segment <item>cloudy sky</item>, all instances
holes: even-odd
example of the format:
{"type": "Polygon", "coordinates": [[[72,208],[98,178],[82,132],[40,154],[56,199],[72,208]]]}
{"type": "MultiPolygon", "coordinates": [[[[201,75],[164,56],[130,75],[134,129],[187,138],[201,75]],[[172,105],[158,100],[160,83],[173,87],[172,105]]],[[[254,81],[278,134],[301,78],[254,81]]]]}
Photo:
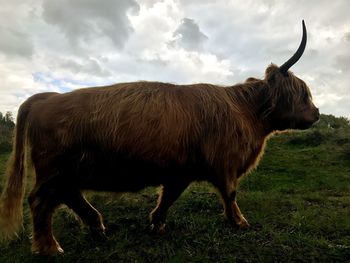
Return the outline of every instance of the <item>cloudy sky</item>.
{"type": "Polygon", "coordinates": [[[77,88],[130,81],[147,80],[154,80],[181,84],[203,82],[226,85],[242,82],[249,76],[262,78],[266,67],[271,63],[281,64],[291,56],[299,45],[301,34],[301,19],[305,20],[308,31],[308,41],[306,50],[302,58],[292,69],[294,73],[306,81],[312,90],[315,103],[319,106],[322,113],[350,117],[350,0],[307,0],[289,1],[265,0],[261,1],[247,0],[163,0],[62,0],[58,1],[46,0],[0,0],[0,112],[11,111],[15,114],[20,104],[32,94],[47,91],[67,92],[77,88]]]}

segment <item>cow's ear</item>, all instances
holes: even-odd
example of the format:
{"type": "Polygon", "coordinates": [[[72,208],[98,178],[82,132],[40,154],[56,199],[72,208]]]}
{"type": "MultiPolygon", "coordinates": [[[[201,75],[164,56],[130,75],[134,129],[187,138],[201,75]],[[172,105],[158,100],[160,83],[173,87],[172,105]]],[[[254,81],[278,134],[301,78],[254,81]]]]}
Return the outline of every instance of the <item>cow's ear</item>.
{"type": "Polygon", "coordinates": [[[270,87],[271,86],[275,86],[276,80],[276,74],[272,74],[268,76],[267,81],[270,87]]]}
{"type": "Polygon", "coordinates": [[[270,64],[265,71],[265,81],[267,81],[270,86],[275,86],[277,77],[280,73],[278,66],[277,66],[274,64],[270,64]]]}
{"type": "Polygon", "coordinates": [[[250,77],[248,78],[247,78],[245,82],[250,82],[261,81],[259,79],[251,77],[250,77]]]}

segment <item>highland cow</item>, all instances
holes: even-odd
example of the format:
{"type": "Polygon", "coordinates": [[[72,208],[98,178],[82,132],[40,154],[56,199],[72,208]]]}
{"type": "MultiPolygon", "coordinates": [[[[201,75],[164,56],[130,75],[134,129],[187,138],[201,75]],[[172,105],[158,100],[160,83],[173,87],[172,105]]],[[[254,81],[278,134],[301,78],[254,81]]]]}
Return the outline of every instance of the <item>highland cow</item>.
{"type": "Polygon", "coordinates": [[[94,233],[103,235],[105,231],[101,215],[84,197],[80,191],[87,190],[118,192],[134,192],[149,186],[162,186],[158,204],[150,214],[151,230],[161,233],[164,229],[167,210],[192,181],[208,181],[216,187],[222,197],[225,215],[232,224],[241,228],[247,227],[248,223],[240,211],[236,201],[236,192],[239,179],[257,165],[263,152],[267,138],[275,132],[290,129],[306,129],[319,119],[319,110],[314,106],[309,89],[305,83],[288,70],[301,57],[306,45],[306,29],[303,21],[303,35],[301,43],[295,54],[280,67],[272,64],[267,68],[263,79],[250,78],[244,83],[226,87],[208,84],[178,85],[156,82],[142,82],[124,83],[101,87],[85,88],[62,94],[56,93],[43,93],[32,96],[21,105],[18,112],[12,158],[7,171],[7,182],[3,190],[0,208],[0,232],[3,236],[11,235],[20,229],[24,194],[25,164],[25,155],[28,154],[36,173],[36,183],[28,198],[32,215],[33,225],[32,251],[44,255],[51,255],[64,252],[52,234],[52,214],[59,205],[64,204],[71,208],[94,233]]]}

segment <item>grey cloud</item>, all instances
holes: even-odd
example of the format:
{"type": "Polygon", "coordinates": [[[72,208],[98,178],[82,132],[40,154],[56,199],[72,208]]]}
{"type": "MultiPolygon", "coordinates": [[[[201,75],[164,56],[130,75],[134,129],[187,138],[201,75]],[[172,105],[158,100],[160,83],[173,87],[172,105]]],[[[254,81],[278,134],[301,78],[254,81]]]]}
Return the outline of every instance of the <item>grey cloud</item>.
{"type": "Polygon", "coordinates": [[[350,42],[350,32],[348,32],[344,35],[345,41],[350,42]]]}
{"type": "Polygon", "coordinates": [[[147,7],[149,8],[154,6],[158,1],[159,3],[159,0],[140,0],[142,1],[138,1],[147,7]]]}
{"type": "Polygon", "coordinates": [[[343,72],[346,73],[350,72],[350,53],[346,53],[341,55],[336,56],[335,61],[335,66],[343,72]]]}
{"type": "MultiPolygon", "coordinates": [[[[221,61],[226,60],[231,74],[221,80],[224,85],[239,82],[250,76],[262,78],[266,67],[271,62],[279,65],[287,60],[295,51],[300,41],[301,31],[300,19],[305,19],[308,31],[308,41],[307,48],[302,58],[291,70],[305,80],[312,90],[315,99],[323,95],[321,109],[326,113],[349,115],[348,77],[350,70],[350,55],[349,51],[350,35],[349,0],[336,0],[331,3],[326,0],[312,0],[290,1],[264,0],[260,1],[248,0],[244,2],[223,0],[177,0],[164,2],[159,0],[63,0],[59,1],[41,0],[13,1],[3,1],[0,7],[0,71],[7,70],[0,77],[2,84],[0,88],[0,106],[4,109],[5,105],[18,105],[20,98],[4,96],[18,91],[7,87],[28,87],[22,94],[36,93],[41,86],[31,83],[30,72],[49,72],[62,79],[93,84],[128,81],[143,79],[187,83],[198,81],[218,82],[214,75],[209,76],[201,67],[199,58],[203,55],[213,55],[221,61]],[[128,15],[136,15],[135,24],[141,27],[133,29],[128,15]],[[166,34],[161,40],[161,45],[154,45],[155,35],[166,34]],[[176,55],[188,56],[196,53],[193,59],[177,59],[176,55]],[[162,47],[169,35],[173,40],[167,47],[162,47]],[[157,15],[169,16],[165,19],[157,19],[157,15]],[[336,97],[332,102],[327,96],[332,94],[336,97]],[[165,25],[159,25],[154,21],[163,21],[165,25]],[[174,8],[173,12],[165,12],[165,8],[169,9],[174,8]],[[184,17],[182,23],[176,24],[184,17]],[[21,57],[32,57],[25,60],[21,57]],[[10,74],[17,78],[9,78],[10,74]],[[197,59],[197,63],[191,63],[197,59]]],[[[43,88],[52,89],[55,84],[43,88]]]]}
{"type": "Polygon", "coordinates": [[[132,31],[132,27],[126,13],[131,12],[136,13],[139,9],[139,5],[133,0],[107,0],[103,1],[83,0],[79,0],[71,1],[67,0],[57,1],[44,0],[43,5],[43,18],[48,23],[56,26],[61,29],[68,39],[74,44],[78,45],[82,42],[89,43],[93,43],[94,40],[106,37],[110,39],[116,47],[121,48],[132,31]]]}
{"type": "Polygon", "coordinates": [[[193,19],[185,18],[182,21],[182,22],[174,33],[174,37],[178,38],[177,40],[181,46],[188,50],[200,50],[202,47],[203,42],[209,38],[202,32],[201,31],[198,25],[193,19]]]}
{"type": "Polygon", "coordinates": [[[343,97],[336,101],[332,103],[328,103],[324,105],[321,109],[321,113],[330,114],[330,113],[335,115],[336,116],[342,116],[348,118],[350,118],[349,112],[347,106],[348,105],[350,105],[350,96],[343,96],[343,97]]]}
{"type": "Polygon", "coordinates": [[[60,68],[68,70],[72,73],[76,74],[80,73],[85,74],[92,74],[93,76],[106,77],[111,75],[111,73],[106,69],[101,64],[97,59],[92,58],[88,58],[81,61],[79,61],[79,62],[73,59],[63,59],[58,61],[57,66],[60,68]]]}
{"type": "Polygon", "coordinates": [[[6,28],[4,27],[0,27],[0,35],[1,33],[0,42],[0,52],[1,52],[6,55],[15,56],[30,57],[33,55],[34,49],[33,44],[31,40],[28,35],[22,32],[17,29],[6,28]]]}

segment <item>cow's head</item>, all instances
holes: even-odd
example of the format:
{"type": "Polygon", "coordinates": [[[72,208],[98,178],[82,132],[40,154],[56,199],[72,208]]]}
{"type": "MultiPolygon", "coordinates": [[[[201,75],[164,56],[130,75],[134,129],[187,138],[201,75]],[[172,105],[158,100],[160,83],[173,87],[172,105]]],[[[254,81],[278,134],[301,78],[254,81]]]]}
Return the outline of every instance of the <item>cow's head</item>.
{"type": "Polygon", "coordinates": [[[295,54],[286,62],[280,67],[272,64],[266,69],[265,76],[265,80],[268,84],[268,95],[270,104],[268,116],[271,127],[274,130],[297,129],[306,129],[319,120],[319,109],[313,104],[310,90],[304,81],[295,76],[292,72],[288,71],[290,67],[296,63],[302,55],[305,49],[306,43],[306,28],[303,20],[303,36],[299,47],[295,54]]]}

